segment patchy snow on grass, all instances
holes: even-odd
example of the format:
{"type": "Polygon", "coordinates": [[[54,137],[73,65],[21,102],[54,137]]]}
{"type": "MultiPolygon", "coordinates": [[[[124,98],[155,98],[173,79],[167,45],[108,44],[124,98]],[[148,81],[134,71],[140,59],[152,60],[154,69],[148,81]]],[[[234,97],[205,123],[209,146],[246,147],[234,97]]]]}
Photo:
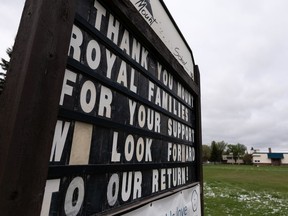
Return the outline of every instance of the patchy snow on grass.
{"type": "MultiPolygon", "coordinates": [[[[247,212],[243,214],[243,215],[277,215],[281,216],[288,215],[288,202],[287,197],[283,197],[280,193],[274,192],[270,193],[266,191],[261,192],[249,191],[242,188],[233,187],[232,185],[223,185],[222,186],[220,182],[211,184],[204,183],[204,198],[205,202],[208,201],[208,203],[213,203],[213,205],[224,205],[223,210],[223,215],[242,215],[240,212],[247,212]],[[233,208],[230,207],[233,206],[233,208]]],[[[205,210],[207,214],[214,216],[212,206],[210,210],[209,204],[205,203],[205,210]]]]}

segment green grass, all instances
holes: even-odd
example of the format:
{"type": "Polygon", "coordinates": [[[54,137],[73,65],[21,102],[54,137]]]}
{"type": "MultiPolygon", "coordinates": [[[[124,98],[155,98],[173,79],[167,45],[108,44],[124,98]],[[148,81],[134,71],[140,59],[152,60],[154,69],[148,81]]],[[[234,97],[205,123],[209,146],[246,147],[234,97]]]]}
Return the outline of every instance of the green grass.
{"type": "Polygon", "coordinates": [[[288,216],[288,167],[280,166],[281,167],[266,166],[258,167],[254,166],[234,165],[204,165],[204,206],[205,216],[224,216],[229,215],[233,216],[250,215],[258,216],[271,215],[288,216]]]}

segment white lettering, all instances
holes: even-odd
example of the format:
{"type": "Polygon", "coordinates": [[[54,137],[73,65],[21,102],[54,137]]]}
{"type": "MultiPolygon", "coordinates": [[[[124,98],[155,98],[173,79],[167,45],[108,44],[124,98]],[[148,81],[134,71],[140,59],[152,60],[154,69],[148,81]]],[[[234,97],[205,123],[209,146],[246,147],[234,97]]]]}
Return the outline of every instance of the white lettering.
{"type": "Polygon", "coordinates": [[[147,70],[148,70],[148,60],[147,62],[148,58],[148,54],[149,54],[147,50],[143,47],[142,48],[141,63],[142,66],[147,70]]]}
{"type": "Polygon", "coordinates": [[[120,160],[121,154],[117,152],[117,148],[118,136],[118,132],[114,132],[113,135],[113,142],[112,149],[111,158],[111,162],[120,162],[120,160]]]}
{"type": "Polygon", "coordinates": [[[134,149],[134,139],[132,135],[128,135],[126,139],[125,146],[125,158],[127,161],[131,161],[133,157],[134,149]]]}
{"type": "Polygon", "coordinates": [[[153,96],[154,98],[154,83],[153,83],[150,81],[149,80],[148,87],[148,100],[151,101],[152,99],[153,96]]]}
{"type": "Polygon", "coordinates": [[[131,75],[130,86],[130,90],[135,93],[137,93],[137,88],[135,84],[135,71],[132,67],[131,71],[131,75]]]}
{"type": "Polygon", "coordinates": [[[124,172],[123,175],[122,182],[123,180],[122,185],[122,190],[121,195],[123,202],[128,201],[129,197],[130,199],[132,184],[132,172],[128,172],[128,182],[127,179],[127,172],[124,172]]]}
{"type": "Polygon", "coordinates": [[[152,172],[152,193],[158,192],[159,188],[159,181],[158,183],[159,179],[159,175],[158,170],[155,170],[155,168],[152,172]]]}
{"type": "Polygon", "coordinates": [[[67,95],[72,96],[73,92],[73,87],[69,85],[68,86],[68,81],[75,83],[76,83],[77,75],[77,74],[71,71],[67,70],[65,70],[65,73],[63,81],[62,90],[60,98],[60,103],[58,104],[63,105],[65,95],[67,95]]]}
{"type": "Polygon", "coordinates": [[[118,174],[113,174],[110,178],[108,183],[107,190],[107,199],[108,203],[110,206],[114,206],[117,200],[119,191],[119,178],[118,174]]]}
{"type": "Polygon", "coordinates": [[[61,159],[62,154],[67,137],[68,131],[70,126],[70,122],[66,122],[59,120],[58,120],[56,124],[53,141],[50,158],[50,162],[52,162],[54,156],[54,161],[60,161],[61,159]]]}
{"type": "Polygon", "coordinates": [[[145,155],[145,159],[146,163],[148,161],[152,161],[151,147],[152,143],[152,139],[150,139],[146,138],[146,144],[145,155]]]}
{"type": "Polygon", "coordinates": [[[99,44],[94,40],[92,40],[88,43],[86,51],[86,57],[88,66],[93,70],[97,69],[100,63],[101,57],[101,52],[99,44]]]}
{"type": "Polygon", "coordinates": [[[127,66],[125,61],[122,61],[121,64],[118,75],[117,81],[118,83],[124,85],[127,89],[127,66]]]}
{"type": "Polygon", "coordinates": [[[116,45],[118,41],[119,29],[120,24],[118,20],[117,21],[111,13],[109,19],[107,34],[107,37],[111,40],[112,40],[116,45]]]}
{"type": "Polygon", "coordinates": [[[96,17],[95,28],[100,31],[102,20],[102,16],[106,16],[106,9],[96,0],[95,0],[94,4],[94,8],[96,8],[97,12],[96,17]]]}
{"type": "MultiPolygon", "coordinates": [[[[142,194],[142,174],[139,170],[134,172],[124,172],[122,173],[121,190],[121,197],[124,202],[128,201],[131,196],[132,190],[132,176],[134,177],[133,188],[133,199],[140,198],[141,198],[142,194]]],[[[119,174],[114,173],[110,178],[107,188],[107,198],[108,204],[113,207],[116,203],[118,199],[120,184],[120,179],[119,174]]]]}
{"type": "Polygon", "coordinates": [[[107,72],[106,74],[107,78],[111,79],[111,77],[112,69],[116,59],[116,57],[113,53],[106,49],[106,53],[107,65],[107,72]]]}
{"type": "MultiPolygon", "coordinates": [[[[137,142],[136,149],[136,157],[138,162],[142,161],[142,160],[144,156],[144,147],[145,149],[144,144],[144,139],[141,137],[140,137],[137,142]]],[[[147,149],[146,150],[147,152],[147,149]]]]}
{"type": "Polygon", "coordinates": [[[172,143],[169,142],[168,145],[168,154],[167,161],[170,161],[170,158],[172,154],[171,148],[172,150],[172,143]]]}
{"type": "Polygon", "coordinates": [[[140,61],[141,45],[135,38],[133,38],[132,53],[131,57],[136,61],[139,63],[140,61]]]}
{"type": "Polygon", "coordinates": [[[76,216],[79,212],[83,203],[84,199],[85,190],[84,187],[84,182],[82,178],[80,177],[75,177],[70,183],[66,193],[64,205],[64,210],[66,214],[67,215],[72,216],[76,216]],[[74,194],[77,189],[78,194],[79,195],[75,197],[74,194]],[[76,201],[75,199],[76,197],[76,201]]]}
{"type": "Polygon", "coordinates": [[[161,181],[160,179],[161,183],[160,181],[161,188],[160,186],[161,190],[165,190],[166,188],[166,169],[161,169],[161,179],[160,177],[161,181]]]}
{"type": "Polygon", "coordinates": [[[98,115],[108,117],[106,118],[111,118],[111,105],[113,98],[112,91],[108,88],[104,86],[101,86],[100,100],[99,104],[99,108],[98,115]]]}
{"type": "Polygon", "coordinates": [[[130,56],[130,48],[129,37],[129,33],[125,28],[123,35],[122,42],[121,40],[120,48],[130,56]]]}
{"type": "Polygon", "coordinates": [[[95,86],[93,82],[88,80],[82,86],[80,94],[80,103],[82,110],[86,113],[91,113],[94,108],[96,101],[96,90],[95,86]]]}
{"type": "Polygon", "coordinates": [[[140,171],[136,171],[135,173],[134,171],[134,184],[133,195],[133,199],[140,198],[141,198],[142,194],[142,173],[140,171]]]}
{"type": "Polygon", "coordinates": [[[132,125],[133,125],[134,120],[134,116],[137,103],[129,99],[129,104],[130,118],[129,124],[132,125]]]}
{"type": "Polygon", "coordinates": [[[185,125],[175,120],[173,120],[169,118],[167,123],[168,135],[176,138],[183,139],[189,141],[194,141],[194,130],[188,126],[185,125]]]}
{"type": "Polygon", "coordinates": [[[41,212],[40,216],[48,216],[50,211],[51,202],[52,196],[52,194],[59,191],[60,181],[60,179],[51,179],[46,181],[45,191],[43,199],[41,212]]]}
{"type": "Polygon", "coordinates": [[[145,126],[146,118],[146,114],[145,107],[142,105],[140,105],[138,112],[138,123],[141,128],[143,128],[145,126]]]}
{"type": "Polygon", "coordinates": [[[80,62],[81,53],[81,49],[80,46],[82,45],[83,41],[83,35],[81,31],[77,26],[73,25],[71,37],[69,51],[69,55],[70,55],[72,51],[72,58],[73,58],[79,62],[80,62]]]}

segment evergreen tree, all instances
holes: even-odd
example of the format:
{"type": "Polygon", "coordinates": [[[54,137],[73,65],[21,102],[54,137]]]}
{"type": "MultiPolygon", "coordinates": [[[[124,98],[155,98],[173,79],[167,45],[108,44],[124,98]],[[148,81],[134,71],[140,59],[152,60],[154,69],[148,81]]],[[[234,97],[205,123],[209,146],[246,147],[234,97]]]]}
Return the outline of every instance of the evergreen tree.
{"type": "Polygon", "coordinates": [[[211,155],[210,160],[213,162],[218,162],[218,151],[217,146],[215,141],[212,141],[211,146],[211,155]]]}
{"type": "Polygon", "coordinates": [[[222,160],[222,155],[225,150],[227,145],[228,144],[223,141],[219,142],[212,141],[211,146],[211,155],[210,160],[213,162],[221,162],[222,160]]]}
{"type": "Polygon", "coordinates": [[[211,154],[211,147],[207,145],[203,145],[202,148],[202,158],[203,162],[206,162],[210,160],[211,154]]]}
{"type": "Polygon", "coordinates": [[[8,48],[6,51],[7,54],[9,58],[9,60],[4,60],[6,59],[2,58],[1,59],[0,65],[1,67],[4,71],[5,72],[0,72],[0,95],[4,89],[6,78],[10,63],[10,59],[12,54],[13,49],[12,48],[8,48]]]}

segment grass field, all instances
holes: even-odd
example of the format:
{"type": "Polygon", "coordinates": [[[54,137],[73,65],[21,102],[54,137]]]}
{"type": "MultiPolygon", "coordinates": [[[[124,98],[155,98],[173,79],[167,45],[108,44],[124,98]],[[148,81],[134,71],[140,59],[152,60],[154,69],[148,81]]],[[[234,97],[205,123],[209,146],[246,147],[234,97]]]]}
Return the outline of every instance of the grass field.
{"type": "Polygon", "coordinates": [[[204,216],[243,216],[249,215],[258,216],[271,215],[288,216],[288,167],[280,166],[281,167],[263,166],[258,167],[254,166],[238,165],[204,165],[203,170],[204,174],[204,216]]]}

